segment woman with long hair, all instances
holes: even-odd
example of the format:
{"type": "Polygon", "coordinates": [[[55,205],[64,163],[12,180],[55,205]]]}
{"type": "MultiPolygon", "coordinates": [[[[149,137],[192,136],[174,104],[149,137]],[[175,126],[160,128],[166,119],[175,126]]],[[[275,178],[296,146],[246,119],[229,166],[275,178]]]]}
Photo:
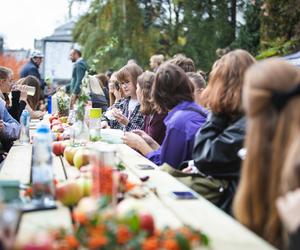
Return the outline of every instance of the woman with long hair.
{"type": "Polygon", "coordinates": [[[116,73],[118,72],[114,72],[111,76],[108,82],[109,96],[109,106],[112,106],[117,102],[124,97],[123,89],[121,87],[120,81],[119,83],[116,77],[116,73]]]}
{"type": "Polygon", "coordinates": [[[38,78],[30,75],[24,78],[23,78],[20,84],[30,86],[35,87],[35,94],[32,96],[27,96],[27,103],[26,108],[29,112],[32,119],[42,119],[45,113],[45,112],[36,109],[38,109],[38,108],[40,96],[40,87],[38,78]]]}
{"type": "Polygon", "coordinates": [[[126,144],[133,148],[138,150],[139,148],[143,147],[142,144],[146,143],[140,135],[144,132],[156,141],[159,145],[162,143],[165,136],[165,132],[166,128],[164,123],[164,119],[167,114],[165,113],[158,113],[155,111],[153,102],[151,100],[151,93],[153,86],[155,75],[153,72],[147,71],[138,77],[137,82],[137,97],[141,105],[141,114],[145,115],[144,120],[144,125],[143,130],[137,130],[131,131],[134,133],[126,133],[124,136],[124,140],[126,144]]]}
{"type": "Polygon", "coordinates": [[[136,129],[142,129],[144,121],[143,116],[140,111],[140,104],[137,99],[136,90],[137,80],[138,76],[142,74],[143,70],[135,63],[131,63],[126,65],[117,72],[116,76],[121,85],[125,98],[121,99],[108,109],[106,113],[103,114],[101,125],[103,129],[108,127],[116,129],[121,129],[125,131],[130,131],[136,129]]]}
{"type": "Polygon", "coordinates": [[[247,150],[246,158],[243,164],[241,178],[236,196],[234,202],[234,214],[237,219],[246,226],[278,248],[282,249],[284,245],[284,241],[283,228],[275,204],[276,199],[282,194],[299,186],[300,182],[299,163],[300,147],[299,149],[300,131],[300,111],[296,108],[300,106],[300,70],[286,62],[272,59],[259,63],[251,67],[246,73],[243,100],[244,107],[247,117],[247,130],[245,142],[245,146],[247,150]]]}
{"type": "Polygon", "coordinates": [[[167,112],[168,113],[164,121],[166,128],[166,134],[161,146],[149,136],[141,135],[147,143],[142,145],[143,147],[138,148],[141,153],[158,165],[165,163],[167,163],[174,168],[179,168],[181,162],[190,159],[194,142],[194,138],[197,131],[203,124],[206,119],[206,111],[193,101],[193,85],[183,70],[178,66],[168,63],[163,63],[158,69],[155,76],[154,85],[152,89],[152,96],[156,112],[161,113],[167,112]]]}
{"type": "Polygon", "coordinates": [[[211,111],[206,122],[196,135],[192,158],[194,161],[194,167],[187,168],[182,171],[187,172],[195,171],[211,177],[217,180],[226,182],[225,187],[220,187],[220,193],[217,199],[213,200],[215,204],[227,212],[231,213],[231,206],[236,187],[240,174],[240,169],[241,161],[238,155],[238,151],[242,148],[245,134],[245,122],[244,113],[242,107],[242,91],[244,80],[244,75],[246,71],[251,65],[255,63],[255,59],[246,51],[242,50],[235,50],[225,55],[215,63],[209,77],[208,85],[201,95],[202,103],[211,111]]]}

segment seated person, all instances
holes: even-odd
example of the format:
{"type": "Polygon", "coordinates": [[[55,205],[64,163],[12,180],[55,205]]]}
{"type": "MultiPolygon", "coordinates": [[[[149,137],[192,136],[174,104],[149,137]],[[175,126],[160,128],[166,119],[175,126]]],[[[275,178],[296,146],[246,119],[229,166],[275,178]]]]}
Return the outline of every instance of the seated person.
{"type": "Polygon", "coordinates": [[[247,52],[242,50],[235,50],[222,57],[214,66],[210,74],[208,86],[203,92],[201,97],[206,107],[209,107],[211,112],[206,122],[196,135],[192,158],[194,161],[194,167],[192,166],[183,170],[185,172],[190,172],[201,173],[206,176],[210,176],[218,181],[226,182],[219,197],[213,201],[217,206],[229,213],[231,212],[231,206],[240,174],[241,160],[238,155],[238,152],[243,146],[245,134],[245,119],[242,107],[242,88],[244,83],[243,79],[246,71],[251,65],[255,63],[255,59],[247,52]]]}
{"type": "Polygon", "coordinates": [[[202,100],[202,93],[204,90],[206,86],[206,83],[203,77],[198,73],[193,72],[189,72],[187,73],[186,73],[192,83],[193,83],[194,87],[194,99],[197,104],[202,105],[203,105],[202,100]]]}
{"type": "Polygon", "coordinates": [[[125,98],[122,99],[109,108],[102,118],[101,127],[104,128],[110,127],[116,129],[121,129],[125,131],[130,131],[136,129],[142,129],[144,121],[143,115],[140,111],[140,105],[137,99],[136,90],[137,80],[138,76],[142,74],[142,70],[136,63],[132,63],[126,65],[117,72],[117,80],[121,83],[125,98]]]}
{"type": "Polygon", "coordinates": [[[89,84],[88,88],[90,92],[89,95],[91,99],[93,108],[101,108],[104,113],[107,110],[108,106],[108,102],[105,96],[104,89],[104,87],[101,81],[95,76],[89,76],[89,84]]]}
{"type": "Polygon", "coordinates": [[[27,96],[27,103],[26,108],[29,112],[32,119],[43,119],[45,112],[40,110],[36,110],[39,108],[40,100],[40,91],[39,82],[37,78],[33,76],[28,76],[24,78],[23,78],[21,82],[22,85],[26,86],[30,86],[35,87],[35,92],[33,96],[27,96]]]}
{"type": "MultiPolygon", "coordinates": [[[[2,146],[2,153],[4,149],[4,151],[8,152],[8,151],[12,145],[13,141],[18,139],[19,138],[20,130],[20,124],[11,116],[6,108],[6,104],[4,100],[0,98],[0,139],[2,146]]],[[[0,94],[5,93],[9,93],[11,89],[13,73],[10,69],[4,67],[0,67],[0,94]]]]}
{"type": "Polygon", "coordinates": [[[245,141],[245,145],[247,152],[243,164],[240,181],[234,201],[233,211],[236,219],[257,234],[279,249],[285,249],[285,229],[281,222],[276,205],[276,200],[281,196],[300,187],[300,173],[299,169],[300,143],[300,113],[297,108],[300,104],[300,72],[298,68],[285,61],[276,59],[269,59],[255,64],[248,69],[245,75],[245,85],[243,91],[243,105],[246,113],[247,121],[247,129],[245,141]]]}
{"type": "MultiPolygon", "coordinates": [[[[165,113],[158,114],[154,109],[154,105],[151,101],[151,91],[153,86],[155,75],[153,72],[147,71],[138,77],[137,84],[137,97],[141,105],[141,112],[145,115],[144,122],[144,126],[143,130],[159,144],[162,144],[165,134],[166,128],[164,123],[164,119],[167,114],[165,113]]],[[[132,133],[126,133],[124,138],[127,144],[131,147],[137,150],[140,148],[140,140],[136,138],[140,131],[134,130],[133,129],[132,133]]]]}
{"type": "Polygon", "coordinates": [[[111,77],[108,84],[109,92],[109,106],[111,106],[115,104],[117,102],[122,98],[124,97],[123,89],[122,89],[121,85],[118,81],[116,77],[116,72],[114,72],[111,76],[111,77]]]}
{"type": "MultiPolygon", "coordinates": [[[[195,135],[198,130],[204,123],[206,119],[206,110],[193,102],[193,85],[183,70],[177,66],[169,63],[165,63],[160,66],[156,74],[152,91],[152,97],[154,102],[155,110],[160,113],[169,112],[164,120],[166,128],[166,134],[161,146],[159,144],[144,132],[138,131],[140,143],[139,151],[149,159],[158,165],[160,165],[166,162],[174,168],[178,169],[181,163],[182,162],[191,158],[195,135]]],[[[123,140],[127,144],[126,132],[123,140]]]]}

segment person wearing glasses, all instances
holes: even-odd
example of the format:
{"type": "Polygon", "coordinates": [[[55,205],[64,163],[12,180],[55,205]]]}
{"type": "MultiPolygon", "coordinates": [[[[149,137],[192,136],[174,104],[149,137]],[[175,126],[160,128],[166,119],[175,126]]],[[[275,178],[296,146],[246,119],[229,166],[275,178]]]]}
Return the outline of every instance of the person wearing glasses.
{"type": "Polygon", "coordinates": [[[131,63],[126,65],[117,72],[116,77],[120,84],[124,94],[124,98],[121,99],[113,105],[104,113],[101,124],[101,128],[106,128],[121,129],[125,131],[130,131],[136,129],[143,129],[144,120],[143,115],[140,111],[140,104],[137,98],[136,89],[138,76],[142,74],[143,70],[135,63],[131,63]]]}

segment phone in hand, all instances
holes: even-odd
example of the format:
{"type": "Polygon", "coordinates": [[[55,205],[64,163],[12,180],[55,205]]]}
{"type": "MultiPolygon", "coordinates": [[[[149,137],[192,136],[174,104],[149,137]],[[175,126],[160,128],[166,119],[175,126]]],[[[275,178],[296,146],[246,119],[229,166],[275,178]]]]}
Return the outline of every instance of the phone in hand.
{"type": "Polygon", "coordinates": [[[153,170],[156,169],[152,166],[147,164],[137,164],[136,167],[137,168],[141,170],[153,170]]]}
{"type": "Polygon", "coordinates": [[[171,193],[172,197],[174,197],[176,199],[197,199],[197,197],[192,192],[188,191],[174,191],[172,192],[171,193]]]}

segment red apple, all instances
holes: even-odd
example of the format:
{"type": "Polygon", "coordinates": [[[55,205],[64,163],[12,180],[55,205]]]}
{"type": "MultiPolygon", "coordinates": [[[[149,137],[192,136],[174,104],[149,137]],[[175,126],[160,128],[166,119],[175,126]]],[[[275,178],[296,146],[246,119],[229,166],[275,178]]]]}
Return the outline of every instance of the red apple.
{"type": "Polygon", "coordinates": [[[155,228],[153,216],[149,213],[145,213],[145,212],[139,215],[140,224],[140,228],[145,231],[150,235],[152,235],[154,231],[155,228]]]}
{"type": "Polygon", "coordinates": [[[67,180],[67,181],[57,184],[56,189],[56,198],[64,204],[64,205],[69,206],[73,206],[77,204],[79,200],[83,197],[83,187],[79,184],[77,180],[67,180]]]}
{"type": "Polygon", "coordinates": [[[52,143],[52,152],[57,156],[62,155],[63,151],[62,153],[61,146],[61,142],[56,142],[56,141],[52,143]]]}

